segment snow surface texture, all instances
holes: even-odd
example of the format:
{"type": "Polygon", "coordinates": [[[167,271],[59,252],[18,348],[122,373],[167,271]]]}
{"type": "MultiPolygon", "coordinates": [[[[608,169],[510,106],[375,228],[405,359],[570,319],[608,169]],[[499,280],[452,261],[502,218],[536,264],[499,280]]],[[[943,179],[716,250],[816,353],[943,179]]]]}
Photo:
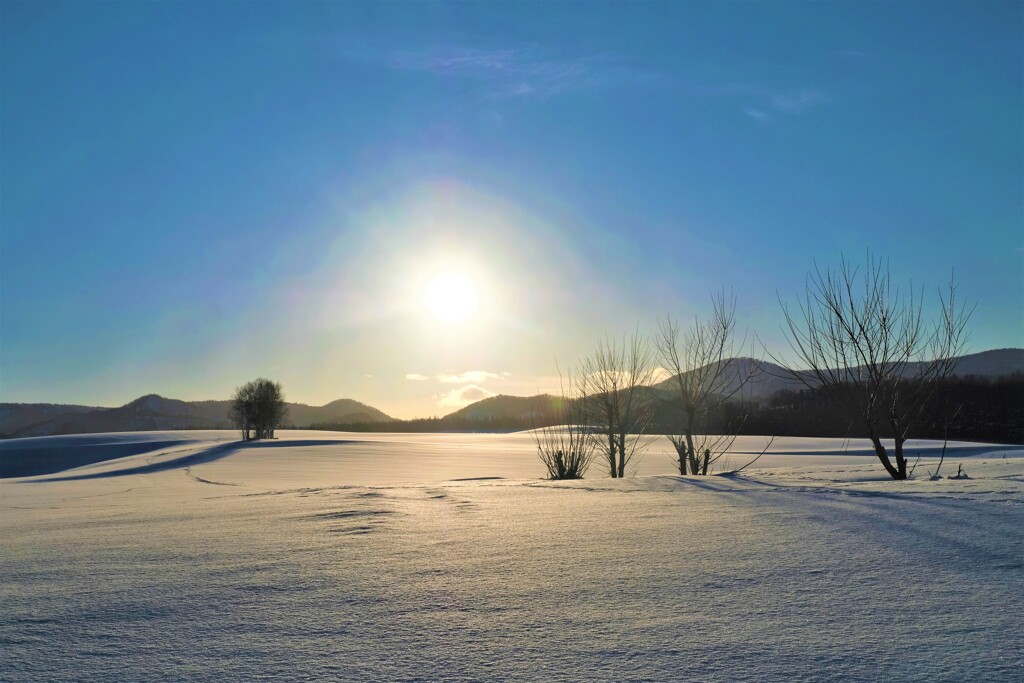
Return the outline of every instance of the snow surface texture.
{"type": "MultiPolygon", "coordinates": [[[[610,481],[597,463],[583,482],[546,482],[530,435],[398,435],[283,432],[276,442],[240,445],[226,432],[143,434],[154,449],[44,476],[0,481],[0,681],[442,680],[1023,681],[1024,663],[1024,451],[954,444],[942,470],[947,477],[962,463],[970,479],[929,481],[936,459],[924,457],[912,482],[890,482],[872,457],[843,454],[842,440],[780,439],[754,469],[734,478],[673,477],[668,442],[654,439],[634,478],[610,481]]],[[[735,450],[760,452],[764,440],[744,437],[735,450]]],[[[846,451],[863,452],[866,443],[854,441],[846,451]]],[[[730,457],[735,466],[752,457],[738,453],[730,457]]]]}

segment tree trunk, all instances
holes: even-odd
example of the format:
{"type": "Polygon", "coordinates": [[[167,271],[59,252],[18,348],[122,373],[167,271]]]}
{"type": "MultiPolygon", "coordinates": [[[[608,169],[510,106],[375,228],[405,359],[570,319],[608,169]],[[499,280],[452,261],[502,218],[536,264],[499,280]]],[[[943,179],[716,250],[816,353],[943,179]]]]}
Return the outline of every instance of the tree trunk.
{"type": "Polygon", "coordinates": [[[623,479],[626,475],[626,434],[620,434],[618,437],[618,478],[623,479]]]}
{"type": "Polygon", "coordinates": [[[901,480],[905,480],[908,478],[907,471],[907,463],[903,451],[903,447],[904,439],[901,439],[898,435],[895,438],[895,455],[897,472],[898,476],[894,476],[894,479],[901,480]]]}
{"type": "Polygon", "coordinates": [[[610,430],[608,434],[609,450],[608,456],[610,463],[610,474],[611,478],[617,478],[616,459],[616,447],[614,435],[610,430]]]}
{"type": "Polygon", "coordinates": [[[874,434],[873,429],[870,438],[875,450],[876,454],[883,466],[894,480],[899,480],[906,479],[906,468],[904,461],[901,475],[900,470],[893,466],[886,450],[879,437],[874,434]]]}
{"type": "MultiPolygon", "coordinates": [[[[698,463],[693,438],[692,430],[688,427],[685,433],[686,439],[687,456],[690,462],[690,472],[695,475],[699,473],[698,463]]],[[[689,423],[692,424],[692,419],[689,423]]]]}
{"type": "Polygon", "coordinates": [[[684,476],[687,475],[687,453],[685,444],[681,443],[675,443],[678,461],[679,473],[684,476]]]}

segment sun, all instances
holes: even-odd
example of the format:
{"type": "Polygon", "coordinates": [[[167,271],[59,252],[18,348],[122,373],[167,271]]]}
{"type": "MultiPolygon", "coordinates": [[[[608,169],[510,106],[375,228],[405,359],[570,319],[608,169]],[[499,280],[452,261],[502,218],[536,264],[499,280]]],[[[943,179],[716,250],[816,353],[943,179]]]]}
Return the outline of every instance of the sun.
{"type": "Polygon", "coordinates": [[[427,281],[421,296],[423,306],[437,321],[447,324],[457,324],[466,321],[477,311],[480,301],[477,287],[471,278],[458,271],[446,271],[437,274],[427,281]]]}

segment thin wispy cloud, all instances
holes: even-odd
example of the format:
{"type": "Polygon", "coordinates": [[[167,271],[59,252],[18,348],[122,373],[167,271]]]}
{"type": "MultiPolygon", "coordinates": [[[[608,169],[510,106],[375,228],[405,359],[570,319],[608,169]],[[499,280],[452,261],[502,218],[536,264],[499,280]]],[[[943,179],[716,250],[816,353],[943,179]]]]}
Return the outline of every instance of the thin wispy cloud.
{"type": "Polygon", "coordinates": [[[758,104],[742,107],[742,113],[758,123],[768,123],[777,117],[802,115],[814,108],[827,104],[831,101],[829,96],[821,90],[810,88],[805,88],[778,92],[765,89],[757,93],[758,104]]]}
{"type": "Polygon", "coordinates": [[[772,96],[770,104],[777,111],[792,114],[799,114],[813,107],[826,103],[828,99],[822,92],[810,89],[804,89],[793,93],[779,94],[772,96]]]}
{"type": "Polygon", "coordinates": [[[831,53],[835,56],[851,60],[860,60],[873,58],[875,54],[861,50],[853,49],[843,49],[841,50],[837,50],[831,53]]]}
{"type": "Polygon", "coordinates": [[[628,57],[599,53],[566,56],[540,46],[489,49],[462,46],[430,49],[393,51],[385,55],[383,62],[390,70],[471,84],[482,100],[543,100],[562,95],[605,88],[648,87],[673,91],[694,99],[733,98],[749,102],[742,110],[748,117],[763,123],[775,116],[799,114],[828,101],[826,94],[814,88],[781,89],[756,80],[737,78],[700,83],[669,73],[641,67],[628,57]]]}
{"type": "Polygon", "coordinates": [[[430,379],[429,377],[418,373],[411,373],[405,375],[405,379],[411,381],[426,381],[430,379]]]}
{"type": "Polygon", "coordinates": [[[658,74],[632,66],[622,59],[600,54],[571,57],[560,57],[538,47],[507,49],[484,49],[467,47],[425,51],[402,51],[393,53],[387,58],[388,67],[399,71],[425,73],[440,78],[474,81],[479,84],[482,96],[489,99],[545,99],[569,92],[574,92],[606,86],[649,83],[661,79],[658,74]]]}
{"type": "Polygon", "coordinates": [[[440,75],[454,75],[485,76],[494,72],[507,72],[512,70],[515,54],[514,50],[483,50],[472,48],[458,48],[441,51],[402,51],[393,53],[388,60],[392,67],[399,70],[414,71],[423,71],[440,75]]]}
{"type": "Polygon", "coordinates": [[[752,107],[747,107],[749,108],[744,109],[744,114],[759,122],[765,122],[769,120],[769,115],[763,111],[752,107]]]}
{"type": "Polygon", "coordinates": [[[679,86],[679,90],[685,95],[692,98],[736,98],[763,97],[767,91],[764,85],[746,81],[731,81],[727,80],[719,82],[686,83],[679,86]]]}

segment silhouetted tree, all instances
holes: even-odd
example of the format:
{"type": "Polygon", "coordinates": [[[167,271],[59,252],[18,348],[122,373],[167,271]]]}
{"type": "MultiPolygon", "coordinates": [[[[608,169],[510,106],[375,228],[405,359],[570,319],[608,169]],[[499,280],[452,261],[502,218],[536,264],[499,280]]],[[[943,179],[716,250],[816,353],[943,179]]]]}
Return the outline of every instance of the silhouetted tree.
{"type": "Polygon", "coordinates": [[[808,275],[804,296],[797,314],[782,304],[786,325],[784,330],[795,356],[795,362],[807,369],[797,369],[783,360],[775,359],[810,389],[819,389],[833,402],[844,406],[865,428],[879,460],[894,480],[907,479],[907,461],[902,450],[910,429],[920,419],[936,387],[953,372],[966,342],[966,325],[973,310],[957,304],[954,280],[940,296],[940,307],[933,321],[926,323],[922,315],[923,291],[916,294],[912,286],[905,293],[892,286],[888,263],[869,255],[863,271],[842,258],[838,269],[815,269],[808,275]],[[880,440],[886,430],[894,438],[893,458],[880,440]]]}
{"type": "Polygon", "coordinates": [[[582,406],[586,420],[593,428],[591,435],[597,451],[607,461],[611,478],[624,477],[626,468],[641,446],[641,437],[647,430],[652,413],[649,386],[653,373],[652,354],[648,343],[638,332],[618,343],[606,338],[592,355],[579,363],[576,374],[584,396],[582,406]]]}
{"type": "Polygon", "coordinates": [[[712,299],[713,309],[709,319],[696,317],[691,325],[685,329],[670,317],[660,323],[656,345],[661,362],[671,375],[662,399],[676,406],[676,424],[671,426],[668,436],[677,453],[677,466],[680,474],[707,475],[711,464],[730,449],[743,422],[743,414],[734,414],[738,418],[732,427],[717,434],[708,433],[709,418],[729,399],[739,392],[750,379],[755,367],[753,362],[733,358],[735,325],[735,298],[722,291],[712,299]]]}
{"type": "Polygon", "coordinates": [[[285,419],[286,409],[282,388],[280,384],[264,378],[259,378],[236,388],[229,414],[232,420],[240,431],[243,439],[248,440],[255,439],[274,438],[274,430],[285,419]]]}
{"type": "Polygon", "coordinates": [[[570,373],[566,381],[561,383],[561,392],[552,401],[543,403],[540,408],[540,415],[533,418],[537,422],[532,433],[538,450],[538,454],[547,471],[548,478],[554,480],[581,479],[592,462],[596,450],[590,427],[586,423],[586,400],[585,385],[570,373]]]}

